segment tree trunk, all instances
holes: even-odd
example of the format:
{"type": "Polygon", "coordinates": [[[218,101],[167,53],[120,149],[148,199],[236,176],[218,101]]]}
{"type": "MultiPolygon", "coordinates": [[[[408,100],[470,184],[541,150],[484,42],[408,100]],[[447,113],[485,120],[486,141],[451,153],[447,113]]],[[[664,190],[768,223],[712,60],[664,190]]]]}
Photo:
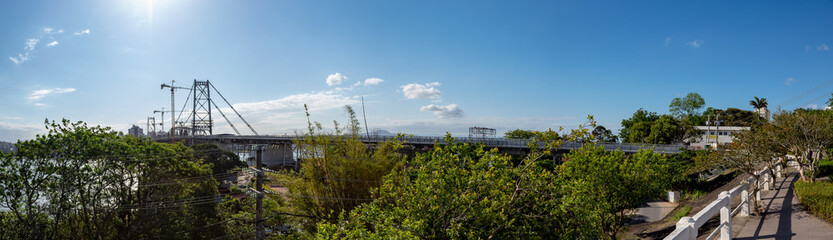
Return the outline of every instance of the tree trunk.
{"type": "Polygon", "coordinates": [[[805,152],[800,158],[798,162],[799,171],[800,177],[802,181],[807,182],[807,179],[805,175],[805,165],[804,167],[807,158],[807,154],[805,152]]]}

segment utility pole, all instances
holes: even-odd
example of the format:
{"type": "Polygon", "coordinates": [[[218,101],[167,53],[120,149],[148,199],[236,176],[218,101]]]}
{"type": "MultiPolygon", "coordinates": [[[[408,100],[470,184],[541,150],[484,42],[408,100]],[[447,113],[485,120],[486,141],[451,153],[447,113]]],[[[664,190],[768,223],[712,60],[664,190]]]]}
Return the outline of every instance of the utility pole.
{"type": "Polygon", "coordinates": [[[716,126],[716,134],[715,143],[716,141],[715,149],[716,151],[719,147],[719,133],[720,135],[719,129],[720,123],[719,116],[720,116],[719,113],[716,117],[716,122],[715,120],[716,126]]]}
{"type": "Polygon", "coordinates": [[[364,121],[364,122],[366,129],[366,134],[369,140],[369,138],[370,138],[368,125],[367,124],[366,118],[365,107],[364,103],[363,96],[361,98],[362,106],[362,110],[364,121]]]}
{"type": "Polygon", "coordinates": [[[171,92],[171,121],[172,127],[171,125],[171,130],[169,133],[171,138],[172,144],[174,141],[174,135],[175,119],[174,121],[175,113],[174,114],[175,109],[174,102],[175,96],[174,94],[176,89],[189,89],[187,88],[181,87],[177,87],[173,84],[176,82],[172,79],[171,84],[172,85],[163,84],[162,83],[160,89],[164,89],[166,87],[170,88],[171,92]]]}
{"type": "Polygon", "coordinates": [[[262,183],[263,174],[262,165],[262,153],[263,149],[262,146],[258,146],[256,153],[256,166],[258,170],[257,172],[256,187],[257,192],[258,192],[256,200],[256,234],[257,240],[263,240],[263,221],[262,216],[263,212],[262,205],[263,194],[262,183]]]}

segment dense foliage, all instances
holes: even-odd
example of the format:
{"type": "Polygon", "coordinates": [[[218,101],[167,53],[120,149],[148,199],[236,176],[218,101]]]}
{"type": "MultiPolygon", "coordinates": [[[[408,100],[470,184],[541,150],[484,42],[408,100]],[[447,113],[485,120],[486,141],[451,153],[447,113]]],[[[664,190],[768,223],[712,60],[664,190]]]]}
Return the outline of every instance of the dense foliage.
{"type": "MultiPolygon", "coordinates": [[[[538,135],[542,133],[541,131],[527,130],[518,129],[510,131],[509,131],[504,134],[504,138],[509,139],[518,139],[525,140],[532,139],[538,135]]],[[[558,134],[549,128],[548,130],[543,132],[551,135],[558,136],[558,134]]]]}
{"type": "Polygon", "coordinates": [[[195,226],[203,226],[216,222],[217,183],[211,176],[211,169],[193,158],[192,150],[181,145],[158,144],[144,139],[123,136],[101,127],[89,127],[81,122],[73,123],[65,119],[61,123],[47,122],[49,133],[28,141],[18,142],[18,153],[2,155],[0,163],[0,205],[10,210],[1,214],[0,239],[131,239],[161,237],[172,239],[207,238],[223,235],[222,228],[210,228],[192,231],[195,226]]]}
{"type": "Polygon", "coordinates": [[[247,167],[246,163],[240,160],[240,157],[235,153],[220,148],[216,144],[208,143],[203,144],[199,144],[191,147],[194,151],[195,158],[202,160],[205,164],[212,164],[212,170],[214,174],[226,173],[229,170],[234,168],[247,167]]]}
{"type": "Polygon", "coordinates": [[[591,133],[594,139],[595,139],[599,142],[617,142],[618,138],[616,135],[613,135],[612,131],[608,129],[603,126],[600,125],[595,127],[591,133]]]}
{"type": "Polygon", "coordinates": [[[297,213],[313,217],[311,218],[297,218],[298,222],[308,231],[314,231],[315,225],[320,219],[333,220],[340,214],[372,200],[371,190],[380,187],[382,178],[393,170],[401,167],[404,156],[396,152],[403,146],[399,141],[393,141],[385,142],[371,147],[361,142],[359,136],[361,128],[354,112],[351,107],[347,106],[348,124],[345,129],[341,129],[335,121],[335,133],[328,134],[324,133],[320,123],[309,121],[308,132],[302,138],[295,141],[301,163],[300,170],[296,173],[286,173],[284,176],[289,193],[285,195],[289,198],[289,206],[297,213]]]}
{"type": "Polygon", "coordinates": [[[504,138],[509,139],[529,139],[533,138],[535,134],[533,130],[528,130],[516,129],[507,132],[504,134],[504,138]]]}
{"type": "Polygon", "coordinates": [[[620,131],[620,138],[622,142],[631,143],[671,144],[682,141],[686,136],[686,129],[692,127],[683,121],[677,119],[670,115],[664,114],[659,116],[654,112],[649,112],[643,109],[638,109],[631,118],[622,120],[623,127],[620,131]]]}
{"type": "Polygon", "coordinates": [[[669,105],[669,112],[673,115],[679,118],[684,118],[690,116],[699,115],[698,110],[705,105],[705,100],[697,93],[688,93],[685,97],[681,98],[674,98],[669,105]]]}
{"type": "MultiPolygon", "coordinates": [[[[417,155],[402,172],[394,172],[386,176],[375,201],[365,204],[342,216],[340,222],[319,224],[317,237],[350,239],[365,238],[381,239],[396,238],[443,239],[455,238],[538,239],[614,238],[626,219],[628,210],[638,207],[644,200],[658,195],[666,186],[665,157],[646,150],[629,158],[620,152],[607,152],[602,148],[590,144],[567,155],[565,163],[550,171],[543,163],[552,160],[541,158],[550,150],[560,145],[560,141],[549,141],[542,151],[533,151],[518,164],[513,164],[510,157],[483,146],[458,143],[448,135],[445,144],[438,144],[430,152],[417,155]]],[[[573,137],[582,136],[574,132],[573,137]]]]}

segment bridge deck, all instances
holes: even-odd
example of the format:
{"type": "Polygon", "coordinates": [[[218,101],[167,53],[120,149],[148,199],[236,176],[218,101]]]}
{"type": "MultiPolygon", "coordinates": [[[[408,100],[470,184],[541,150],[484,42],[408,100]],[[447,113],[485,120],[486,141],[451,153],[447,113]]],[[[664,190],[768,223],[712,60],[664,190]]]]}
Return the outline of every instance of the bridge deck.
{"type": "MultiPolygon", "coordinates": [[[[241,136],[229,135],[211,135],[209,136],[191,136],[175,138],[175,140],[181,139],[200,143],[205,142],[243,144],[288,144],[299,137],[287,135],[281,136],[259,136],[245,135],[241,136]]],[[[619,143],[598,143],[608,151],[619,150],[628,153],[634,153],[644,149],[652,149],[656,152],[667,153],[671,154],[680,152],[684,145],[668,144],[641,144],[619,143]]],[[[489,147],[496,147],[500,149],[514,149],[527,150],[529,140],[522,140],[499,138],[471,138],[461,137],[454,140],[464,143],[481,143],[489,147]]],[[[415,136],[398,138],[410,145],[430,146],[436,143],[445,143],[445,137],[434,137],[415,136]]],[[[396,139],[391,136],[372,136],[370,137],[361,137],[361,141],[365,143],[378,143],[396,139]]],[[[583,143],[575,142],[565,142],[559,149],[564,150],[568,150],[580,148],[583,143]]],[[[158,142],[168,142],[172,140],[168,137],[161,137],[154,139],[158,142]]]]}

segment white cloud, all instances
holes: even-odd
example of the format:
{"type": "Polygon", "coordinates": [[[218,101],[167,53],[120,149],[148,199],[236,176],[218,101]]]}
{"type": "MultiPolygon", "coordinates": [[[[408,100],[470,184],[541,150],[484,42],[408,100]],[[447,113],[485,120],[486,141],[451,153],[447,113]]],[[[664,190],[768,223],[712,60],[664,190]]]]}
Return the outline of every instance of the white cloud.
{"type": "Polygon", "coordinates": [[[820,109],[818,105],[819,104],[809,104],[805,106],[804,107],[804,108],[811,109],[820,109]]]}
{"type": "Polygon", "coordinates": [[[383,82],[384,82],[384,80],[379,78],[368,78],[364,81],[364,85],[366,86],[373,85],[377,85],[383,82]]]}
{"type": "MultiPolygon", "coordinates": [[[[306,127],[306,118],[304,114],[304,103],[308,106],[310,112],[315,119],[324,116],[325,121],[321,123],[326,125],[339,116],[333,113],[341,113],[340,109],[347,105],[352,105],[360,103],[357,96],[349,96],[341,94],[337,91],[332,91],[316,92],[297,94],[277,99],[264,101],[233,104],[234,108],[261,134],[271,134],[276,132],[291,133],[297,129],[301,129],[306,127]]],[[[215,125],[215,132],[232,132],[231,128],[223,121],[222,123],[215,125]]],[[[244,124],[242,129],[238,126],[241,133],[248,132],[245,128],[244,124]]],[[[222,112],[232,112],[231,109],[223,108],[222,112]]],[[[231,119],[232,123],[239,120],[231,119]]]]}
{"type": "Polygon", "coordinates": [[[54,41],[49,43],[46,45],[49,47],[57,46],[59,43],[58,41],[54,41]]]}
{"type": "Polygon", "coordinates": [[[83,30],[79,32],[75,32],[74,35],[79,35],[90,34],[90,29],[87,29],[83,30]]]}
{"type": "Polygon", "coordinates": [[[338,108],[342,107],[347,104],[352,104],[358,102],[355,97],[350,97],[327,91],[328,92],[309,93],[297,94],[274,100],[263,101],[259,102],[243,103],[233,104],[237,110],[242,112],[257,113],[282,112],[303,111],[303,106],[305,103],[309,107],[310,111],[324,110],[338,108]]]}
{"type": "Polygon", "coordinates": [[[60,29],[59,29],[56,31],[55,29],[48,27],[47,27],[43,29],[43,32],[47,34],[60,34],[64,32],[64,30],[60,29]]]}
{"type": "Polygon", "coordinates": [[[345,80],[349,78],[348,77],[341,74],[337,72],[338,73],[331,74],[326,78],[326,82],[328,86],[332,86],[339,85],[345,80]]]}
{"type": "Polygon", "coordinates": [[[35,47],[40,40],[41,39],[33,38],[29,38],[31,39],[27,39],[25,45],[24,50],[30,51],[34,50],[35,47]]]}
{"type": "Polygon", "coordinates": [[[669,46],[672,39],[671,37],[666,37],[665,40],[664,46],[667,46],[665,47],[669,46]]]}
{"type": "Polygon", "coordinates": [[[423,106],[419,109],[422,111],[428,111],[432,112],[436,115],[441,118],[453,118],[462,117],[463,113],[462,109],[458,108],[456,104],[451,104],[443,106],[431,104],[427,106],[423,106]]]}
{"type": "Polygon", "coordinates": [[[694,40],[690,42],[685,43],[690,46],[696,49],[697,48],[701,47],[703,43],[703,41],[701,40],[694,40]]]}
{"type": "Polygon", "coordinates": [[[790,77],[791,78],[787,78],[785,82],[785,85],[789,86],[790,85],[796,81],[794,78],[790,77]]]}
{"type": "Polygon", "coordinates": [[[400,86],[400,90],[404,95],[408,99],[418,99],[422,98],[435,99],[439,99],[441,96],[441,92],[434,87],[441,85],[437,82],[431,82],[433,83],[421,84],[414,84],[416,83],[400,86]]]}
{"type": "Polygon", "coordinates": [[[19,64],[27,61],[30,60],[29,54],[27,53],[23,54],[18,54],[18,57],[9,57],[10,60],[16,64],[19,64]]]}
{"type": "Polygon", "coordinates": [[[65,93],[69,93],[77,90],[74,88],[54,88],[52,89],[44,89],[33,91],[27,98],[28,100],[37,106],[43,106],[43,104],[41,103],[36,102],[49,95],[65,93]]]}
{"type": "Polygon", "coordinates": [[[821,44],[815,48],[819,51],[827,51],[829,50],[829,46],[825,44],[821,44]]]}

